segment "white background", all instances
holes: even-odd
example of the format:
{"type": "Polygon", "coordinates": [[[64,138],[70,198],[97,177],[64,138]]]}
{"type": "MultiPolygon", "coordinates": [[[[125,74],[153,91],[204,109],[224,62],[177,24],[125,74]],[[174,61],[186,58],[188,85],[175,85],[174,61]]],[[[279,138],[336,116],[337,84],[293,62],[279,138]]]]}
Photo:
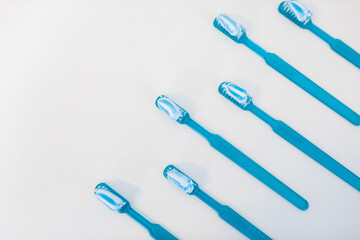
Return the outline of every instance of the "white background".
{"type": "MultiPolygon", "coordinates": [[[[174,164],[197,181],[204,190],[222,203],[230,206],[274,239],[360,239],[360,193],[346,184],[321,166],[272,132],[270,128],[250,113],[241,110],[217,93],[217,86],[224,81],[232,81],[249,91],[257,105],[271,115],[286,122],[355,173],[360,176],[360,127],[353,126],[265,64],[263,60],[244,46],[236,44],[211,25],[217,14],[225,12],[244,25],[250,38],[269,51],[276,53],[355,111],[360,113],[360,70],[329,49],[328,45],[309,32],[298,27],[276,11],[280,1],[254,0],[191,1],[155,0],[103,0],[30,1],[0,0],[0,181],[2,185],[0,199],[0,239],[8,240],[77,239],[91,240],[134,239],[151,239],[142,227],[125,215],[120,215],[110,211],[94,198],[93,189],[99,182],[106,181],[116,188],[138,209],[154,221],[161,224],[180,239],[245,239],[245,237],[217,217],[216,213],[196,198],[185,194],[162,176],[163,169],[169,164],[174,164]],[[211,148],[206,141],[187,127],[172,121],[154,106],[155,98],[164,93],[189,111],[193,118],[212,131],[221,135],[308,200],[311,208],[303,212],[294,207],[239,167],[211,148]]],[[[305,4],[314,12],[313,21],[334,37],[339,38],[360,52],[360,0],[305,0],[305,4]]]]}

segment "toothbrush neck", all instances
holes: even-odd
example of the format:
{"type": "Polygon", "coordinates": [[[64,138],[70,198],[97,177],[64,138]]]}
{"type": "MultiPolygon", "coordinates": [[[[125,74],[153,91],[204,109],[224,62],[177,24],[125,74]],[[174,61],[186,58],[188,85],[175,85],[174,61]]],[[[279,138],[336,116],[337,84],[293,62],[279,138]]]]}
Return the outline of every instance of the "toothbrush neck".
{"type": "Polygon", "coordinates": [[[139,213],[134,209],[133,208],[129,208],[127,212],[126,213],[136,221],[144,227],[148,229],[151,227],[152,223],[147,219],[139,213]]]}
{"type": "Polygon", "coordinates": [[[258,55],[263,58],[266,56],[267,52],[266,50],[265,50],[261,47],[251,40],[245,35],[243,37],[242,43],[245,45],[253,51],[258,55]]]}
{"type": "Polygon", "coordinates": [[[248,109],[251,112],[259,118],[266,123],[271,126],[274,124],[275,124],[276,120],[255,105],[253,104],[251,104],[248,109]]]}
{"type": "Polygon", "coordinates": [[[193,119],[189,118],[187,122],[185,124],[204,137],[204,138],[209,139],[212,135],[212,133],[211,133],[195,121],[193,119]]]}
{"type": "Polygon", "coordinates": [[[314,24],[312,23],[310,23],[307,28],[316,35],[320,38],[326,42],[329,42],[333,40],[333,37],[332,37],[321,29],[314,24]]]}
{"type": "Polygon", "coordinates": [[[214,209],[214,210],[218,212],[221,209],[222,205],[206,193],[199,188],[197,188],[193,194],[205,203],[210,207],[214,209]]]}

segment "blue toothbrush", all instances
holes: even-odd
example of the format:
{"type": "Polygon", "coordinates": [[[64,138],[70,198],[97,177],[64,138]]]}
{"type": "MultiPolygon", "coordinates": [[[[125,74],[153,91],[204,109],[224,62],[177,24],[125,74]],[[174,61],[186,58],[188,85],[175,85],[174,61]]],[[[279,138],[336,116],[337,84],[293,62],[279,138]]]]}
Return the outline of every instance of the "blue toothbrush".
{"type": "Polygon", "coordinates": [[[360,116],[341,102],[327,92],[279,57],[276,54],[268,52],[249,39],[246,35],[245,30],[240,24],[236,22],[225,14],[220,14],[215,19],[213,23],[215,27],[233,40],[238,43],[242,43],[252,50],[264,59],[267,64],[301,88],[343,117],[356,126],[360,126],[360,116]]]}
{"type": "Polygon", "coordinates": [[[219,87],[218,92],[243,110],[247,110],[254,114],[270,126],[274,132],[313,159],[343,180],[356,189],[360,191],[360,178],[339,163],[327,154],[294,130],[283,122],[275,119],[270,116],[259,108],[253,103],[252,99],[245,90],[230,82],[224,82],[219,87]]]}
{"type": "Polygon", "coordinates": [[[307,29],[329,44],[331,48],[337,53],[346,59],[360,69],[360,54],[340,40],[332,37],[314,24],[313,25],[311,18],[312,14],[308,8],[300,2],[295,0],[288,0],[283,2],[278,6],[278,11],[287,18],[302,28],[307,29]]]}
{"type": "Polygon", "coordinates": [[[217,212],[221,219],[222,219],[233,227],[240,232],[250,239],[257,240],[271,240],[271,238],[269,237],[255,226],[249,222],[230,207],[222,204],[218,202],[206,193],[202,191],[196,182],[178,169],[172,165],[168,165],[165,169],[163,173],[166,178],[175,184],[189,195],[193,195],[197,197],[217,212]]]}
{"type": "Polygon", "coordinates": [[[302,210],[306,210],[309,206],[307,201],[259,165],[220,136],[212,133],[207,130],[192,119],[187,111],[186,111],[174,102],[165,96],[159,96],[156,101],[156,106],[168,115],[171,119],[176,121],[181,124],[185,124],[197,132],[207,140],[212,147],[218,151],[259,180],[272,189],[295,206],[302,210]]]}
{"type": "Polygon", "coordinates": [[[153,239],[160,240],[177,240],[177,238],[170,233],[165,229],[158,224],[155,224],[151,222],[130,206],[130,203],[122,196],[105,183],[101,183],[96,186],[94,191],[96,198],[106,205],[110,210],[119,212],[120,213],[125,213],[128,215],[147,229],[153,239]]]}

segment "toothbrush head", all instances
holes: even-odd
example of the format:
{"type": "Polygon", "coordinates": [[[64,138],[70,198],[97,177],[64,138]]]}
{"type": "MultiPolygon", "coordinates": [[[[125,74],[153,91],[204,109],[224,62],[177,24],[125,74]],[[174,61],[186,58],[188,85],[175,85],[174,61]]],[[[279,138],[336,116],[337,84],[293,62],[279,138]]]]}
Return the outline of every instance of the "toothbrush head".
{"type": "Polygon", "coordinates": [[[234,84],[230,82],[223,82],[219,87],[218,89],[219,93],[229,100],[242,109],[246,110],[248,106],[252,105],[252,96],[248,95],[247,91],[234,84]]]}
{"type": "Polygon", "coordinates": [[[299,26],[303,28],[306,28],[310,23],[311,25],[311,18],[312,14],[308,8],[303,4],[300,2],[296,0],[286,0],[281,3],[278,8],[278,11],[287,18],[299,26]]]}
{"type": "Polygon", "coordinates": [[[213,24],[215,28],[216,28],[222,32],[237,43],[241,43],[243,39],[243,36],[245,36],[245,28],[235,21],[225,14],[219,14],[214,20],[213,24]]]}
{"type": "Polygon", "coordinates": [[[197,183],[178,169],[174,166],[172,165],[168,165],[164,170],[163,175],[169,180],[174,183],[180,188],[188,194],[191,195],[198,187],[197,183]]]}
{"type": "Polygon", "coordinates": [[[97,199],[106,205],[109,209],[113,211],[117,211],[121,213],[126,211],[127,206],[131,205],[130,204],[126,199],[109,186],[105,183],[99,183],[95,188],[94,193],[97,199]]]}
{"type": "Polygon", "coordinates": [[[156,100],[155,104],[158,108],[164,112],[173,120],[175,120],[180,123],[185,123],[188,117],[189,117],[189,113],[182,108],[173,101],[164,95],[160,95],[156,100]]]}

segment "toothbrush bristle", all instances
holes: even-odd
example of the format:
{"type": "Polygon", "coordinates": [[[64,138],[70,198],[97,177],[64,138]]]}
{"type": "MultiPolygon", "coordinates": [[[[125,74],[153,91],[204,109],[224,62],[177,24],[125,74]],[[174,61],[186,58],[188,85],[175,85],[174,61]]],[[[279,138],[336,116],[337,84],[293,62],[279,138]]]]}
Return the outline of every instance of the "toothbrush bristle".
{"type": "Polygon", "coordinates": [[[251,96],[249,96],[245,90],[230,82],[223,82],[219,87],[218,89],[219,93],[229,100],[242,109],[246,110],[248,106],[252,104],[252,100],[251,96]]]}
{"type": "Polygon", "coordinates": [[[213,24],[215,28],[216,28],[222,32],[227,36],[233,40],[238,43],[241,43],[242,39],[242,38],[245,34],[245,29],[238,23],[225,14],[219,14],[214,20],[213,24]]]}
{"type": "Polygon", "coordinates": [[[310,22],[311,24],[311,17],[312,15],[310,11],[301,3],[297,1],[291,0],[288,0],[281,2],[278,8],[278,11],[287,18],[293,22],[297,25],[303,28],[307,28],[306,27],[310,22]]]}
{"type": "Polygon", "coordinates": [[[164,171],[164,176],[169,180],[175,184],[184,191],[189,194],[191,194],[197,186],[197,183],[178,169],[172,165],[170,165],[166,167],[164,171]]]}
{"type": "Polygon", "coordinates": [[[108,185],[105,183],[99,183],[95,188],[94,193],[97,199],[107,206],[110,210],[115,211],[121,211],[128,203],[128,201],[122,196],[108,185]]]}
{"type": "Polygon", "coordinates": [[[156,100],[155,105],[161,110],[167,114],[171,119],[176,121],[180,123],[185,123],[189,116],[188,112],[186,111],[173,101],[164,95],[160,95],[156,100]]]}

